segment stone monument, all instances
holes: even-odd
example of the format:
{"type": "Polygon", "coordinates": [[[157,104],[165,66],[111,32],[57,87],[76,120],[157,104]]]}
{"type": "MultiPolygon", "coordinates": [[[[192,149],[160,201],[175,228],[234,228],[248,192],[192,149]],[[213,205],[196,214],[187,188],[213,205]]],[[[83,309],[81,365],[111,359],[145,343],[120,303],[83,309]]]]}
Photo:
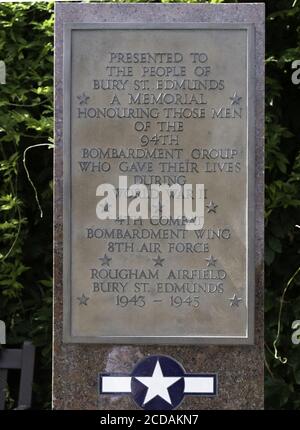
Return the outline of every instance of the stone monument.
{"type": "MultiPolygon", "coordinates": [[[[150,356],[169,356],[181,363],[188,374],[214,375],[214,396],[189,396],[187,375],[182,409],[261,409],[263,405],[263,227],[264,17],[264,4],[60,4],[56,4],[55,42],[55,201],[54,224],[55,241],[54,260],[54,355],[53,408],[58,409],[136,409],[136,404],[130,395],[115,396],[99,387],[98,374],[130,374],[139,361],[150,356]],[[193,192],[199,186],[199,195],[193,192]]],[[[153,372],[162,372],[153,361],[153,372]]],[[[166,401],[172,404],[168,393],[166,401]]]]}

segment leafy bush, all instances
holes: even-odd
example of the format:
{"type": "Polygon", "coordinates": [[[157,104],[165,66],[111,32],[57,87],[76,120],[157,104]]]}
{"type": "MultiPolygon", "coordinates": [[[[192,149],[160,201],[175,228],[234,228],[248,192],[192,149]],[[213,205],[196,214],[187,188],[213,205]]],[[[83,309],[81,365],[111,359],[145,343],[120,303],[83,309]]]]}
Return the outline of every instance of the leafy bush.
{"type": "Polygon", "coordinates": [[[296,277],[285,296],[281,324],[281,336],[278,344],[279,354],[288,357],[287,365],[274,358],[272,344],[277,334],[278,315],[280,300],[284,287],[300,265],[300,230],[294,226],[300,223],[300,151],[299,147],[300,125],[299,119],[300,97],[300,84],[297,88],[291,81],[292,70],[291,66],[292,60],[300,60],[300,1],[279,0],[267,2],[267,45],[266,68],[266,236],[266,252],[265,257],[266,279],[265,307],[266,345],[266,407],[274,409],[300,409],[300,345],[293,345],[291,341],[291,326],[293,321],[300,318],[300,298],[299,294],[300,276],[296,277]]]}
{"type": "MultiPolygon", "coordinates": [[[[0,86],[0,172],[1,176],[0,191],[0,298],[0,318],[7,323],[7,344],[19,346],[26,339],[32,339],[37,348],[37,358],[34,391],[34,406],[41,408],[48,406],[51,391],[50,384],[51,353],[52,285],[51,276],[52,264],[52,151],[44,147],[38,147],[27,151],[27,164],[32,180],[36,185],[43,209],[44,215],[41,219],[31,185],[27,178],[22,162],[24,152],[29,146],[51,142],[53,123],[53,5],[44,2],[33,4],[17,4],[1,3],[0,8],[0,49],[2,60],[6,62],[7,84],[0,86]]],[[[16,399],[16,394],[13,388],[10,397],[16,399]]],[[[16,386],[12,380],[12,387],[16,386]]]]}
{"type": "MultiPolygon", "coordinates": [[[[0,238],[1,246],[0,267],[0,318],[7,322],[8,345],[19,345],[25,339],[32,339],[37,347],[37,361],[34,391],[34,407],[39,408],[49,407],[50,401],[51,365],[52,223],[52,152],[44,146],[31,149],[27,152],[27,163],[31,178],[37,189],[44,215],[41,219],[32,187],[28,180],[22,162],[25,149],[33,145],[51,142],[53,110],[52,106],[53,46],[53,3],[40,2],[32,4],[0,4],[0,43],[1,55],[7,66],[7,85],[0,85],[0,160],[1,183],[0,188],[0,238]]],[[[286,294],[283,309],[279,353],[287,356],[289,363],[283,364],[274,358],[272,344],[276,336],[280,298],[286,284],[299,265],[300,231],[294,224],[300,224],[300,152],[299,147],[300,125],[299,117],[300,89],[291,83],[291,61],[300,58],[300,0],[270,0],[265,2],[267,7],[266,150],[266,295],[265,305],[266,327],[266,408],[300,409],[300,346],[293,346],[291,342],[291,325],[294,319],[300,319],[299,276],[294,280],[286,294]]],[[[10,397],[16,398],[13,389],[10,397]]],[[[209,3],[222,3],[216,0],[209,3]]]]}

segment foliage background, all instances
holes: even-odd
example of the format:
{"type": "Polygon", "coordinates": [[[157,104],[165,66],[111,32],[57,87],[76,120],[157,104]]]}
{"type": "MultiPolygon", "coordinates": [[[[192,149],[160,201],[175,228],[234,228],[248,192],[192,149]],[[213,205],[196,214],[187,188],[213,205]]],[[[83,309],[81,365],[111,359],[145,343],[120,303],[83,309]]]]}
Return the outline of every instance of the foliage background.
{"type": "MultiPolygon", "coordinates": [[[[33,399],[35,408],[49,408],[51,388],[52,242],[52,150],[46,146],[30,149],[26,156],[31,178],[37,189],[43,211],[42,219],[33,191],[22,162],[25,149],[32,145],[52,143],[53,99],[53,2],[37,2],[33,3],[0,3],[0,59],[6,61],[7,73],[7,84],[0,87],[0,319],[7,323],[7,341],[10,346],[20,345],[24,339],[32,339],[37,348],[37,357],[33,399]]],[[[267,12],[266,99],[266,276],[265,316],[266,320],[266,409],[300,409],[300,345],[293,345],[291,341],[291,323],[300,317],[299,276],[291,285],[285,297],[282,318],[281,336],[278,346],[280,354],[288,358],[287,365],[274,358],[272,343],[276,336],[280,298],[285,285],[300,265],[300,230],[294,226],[300,223],[300,85],[296,86],[291,83],[291,64],[293,60],[300,60],[300,0],[270,0],[265,2],[267,12]]],[[[8,395],[8,407],[15,407],[17,380],[13,374],[8,395]]],[[[207,1],[220,4],[223,0],[207,1]]],[[[244,3],[229,0],[228,3],[244,3]]]]}
{"type": "MultiPolygon", "coordinates": [[[[0,319],[7,323],[7,344],[20,346],[23,340],[32,340],[37,348],[36,367],[34,389],[34,406],[38,408],[49,407],[49,399],[51,391],[51,343],[52,245],[52,151],[43,146],[27,151],[27,164],[32,180],[36,185],[44,212],[42,219],[34,198],[34,192],[27,178],[22,162],[24,150],[29,146],[47,142],[52,138],[53,118],[53,5],[42,2],[33,5],[26,3],[0,3],[0,45],[1,59],[5,61],[7,72],[7,84],[0,86],[0,250],[0,319]]],[[[15,407],[11,399],[16,399],[17,375],[13,375],[8,402],[10,407],[15,407]]]]}

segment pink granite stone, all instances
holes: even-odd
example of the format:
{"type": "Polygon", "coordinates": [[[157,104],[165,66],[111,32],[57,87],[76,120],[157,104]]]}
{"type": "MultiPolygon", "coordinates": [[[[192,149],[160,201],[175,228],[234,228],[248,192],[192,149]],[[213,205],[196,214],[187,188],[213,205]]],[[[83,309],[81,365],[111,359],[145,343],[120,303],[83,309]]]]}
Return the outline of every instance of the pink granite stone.
{"type": "Polygon", "coordinates": [[[137,409],[130,396],[98,396],[98,374],[102,372],[121,372],[130,373],[136,362],[143,357],[154,354],[162,354],[169,355],[178,360],[188,372],[217,372],[219,377],[219,394],[213,398],[206,397],[186,396],[180,408],[193,410],[210,409],[262,409],[264,401],[263,382],[263,279],[264,201],[264,16],[264,4],[155,4],[96,4],[56,3],[55,37],[55,156],[54,263],[54,325],[53,362],[53,409],[137,409]],[[63,89],[62,76],[63,22],[84,23],[122,22],[151,23],[207,22],[218,23],[254,23],[256,31],[256,168],[256,234],[255,239],[256,259],[255,346],[187,346],[183,345],[173,346],[135,346],[84,344],[62,344],[63,296],[63,153],[62,131],[63,115],[63,89]]]}

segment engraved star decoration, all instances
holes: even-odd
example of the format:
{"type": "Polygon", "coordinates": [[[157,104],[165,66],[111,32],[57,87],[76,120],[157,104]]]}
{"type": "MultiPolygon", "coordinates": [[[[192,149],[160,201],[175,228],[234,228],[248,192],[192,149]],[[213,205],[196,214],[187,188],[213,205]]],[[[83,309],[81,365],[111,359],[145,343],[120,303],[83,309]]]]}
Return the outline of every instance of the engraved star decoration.
{"type": "Polygon", "coordinates": [[[207,265],[208,267],[213,266],[215,266],[217,261],[218,260],[211,255],[210,257],[205,259],[207,261],[207,265]]]}
{"type": "Polygon", "coordinates": [[[159,360],[158,359],[154,370],[152,376],[142,377],[135,377],[137,380],[147,387],[147,392],[144,399],[143,404],[144,405],[150,401],[154,398],[158,396],[163,399],[167,402],[172,405],[168,388],[182,378],[180,377],[166,377],[163,375],[159,360]]]}
{"type": "Polygon", "coordinates": [[[233,297],[229,299],[231,303],[230,304],[231,307],[239,307],[239,305],[242,300],[242,298],[238,298],[236,294],[235,293],[233,297]]]}
{"type": "Polygon", "coordinates": [[[87,306],[87,302],[89,299],[89,297],[86,297],[83,293],[81,297],[77,297],[77,299],[79,302],[80,307],[82,305],[83,305],[87,306]]]}
{"type": "Polygon", "coordinates": [[[88,100],[91,98],[84,93],[86,92],[81,93],[83,94],[77,96],[78,101],[79,99],[79,104],[82,105],[86,105],[88,104],[88,100]]]}
{"type": "Polygon", "coordinates": [[[209,209],[207,209],[207,213],[212,213],[210,212],[216,213],[216,208],[219,206],[217,205],[212,201],[210,201],[208,205],[205,206],[209,209]]]}
{"type": "Polygon", "coordinates": [[[154,264],[155,262],[154,266],[159,266],[163,267],[163,266],[162,262],[163,263],[165,259],[160,257],[160,255],[158,255],[157,258],[153,258],[154,264]]]}
{"type": "Polygon", "coordinates": [[[230,97],[231,103],[231,105],[239,105],[242,98],[243,97],[239,97],[235,91],[232,97],[230,97]]]}
{"type": "Polygon", "coordinates": [[[99,260],[102,261],[102,264],[100,265],[105,266],[110,266],[110,261],[113,259],[110,257],[108,257],[105,253],[104,257],[100,257],[99,260]]]}

